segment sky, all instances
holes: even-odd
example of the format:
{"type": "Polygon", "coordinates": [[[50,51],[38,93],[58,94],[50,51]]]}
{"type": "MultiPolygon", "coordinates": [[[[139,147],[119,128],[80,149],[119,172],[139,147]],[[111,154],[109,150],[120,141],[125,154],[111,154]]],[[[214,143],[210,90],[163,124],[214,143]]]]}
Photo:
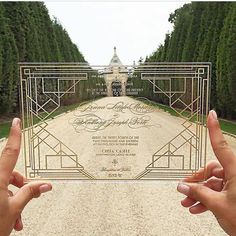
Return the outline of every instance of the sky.
{"type": "Polygon", "coordinates": [[[67,31],[71,39],[78,47],[88,62],[92,65],[108,65],[113,54],[113,47],[117,46],[117,53],[124,65],[132,65],[134,61],[138,61],[140,57],[144,58],[152,53],[160,44],[164,42],[165,34],[172,31],[173,27],[171,23],[168,22],[169,14],[186,3],[188,1],[174,2],[167,1],[153,2],[72,2],[54,2],[45,2],[51,17],[55,16],[67,31]]]}

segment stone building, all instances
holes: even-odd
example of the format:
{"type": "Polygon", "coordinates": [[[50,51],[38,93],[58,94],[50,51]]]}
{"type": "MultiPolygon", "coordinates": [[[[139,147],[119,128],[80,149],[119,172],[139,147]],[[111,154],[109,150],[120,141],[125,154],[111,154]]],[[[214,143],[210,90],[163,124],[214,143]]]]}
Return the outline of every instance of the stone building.
{"type": "Polygon", "coordinates": [[[128,78],[128,72],[127,68],[123,65],[118,56],[116,51],[116,47],[114,47],[114,54],[110,62],[109,66],[105,68],[103,73],[107,88],[107,96],[125,96],[126,94],[126,86],[128,78]]]}

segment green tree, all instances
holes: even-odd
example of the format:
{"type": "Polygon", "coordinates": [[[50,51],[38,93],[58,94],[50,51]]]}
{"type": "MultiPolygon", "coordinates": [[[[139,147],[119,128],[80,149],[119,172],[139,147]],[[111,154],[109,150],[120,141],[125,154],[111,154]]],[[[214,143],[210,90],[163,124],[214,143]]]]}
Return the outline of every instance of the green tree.
{"type": "Polygon", "coordinates": [[[236,48],[236,4],[232,3],[226,18],[225,19],[224,26],[220,37],[220,41],[218,46],[217,59],[217,89],[218,105],[219,111],[223,117],[230,118],[236,118],[236,100],[235,96],[236,92],[236,54],[235,56],[236,48]]]}
{"type": "MultiPolygon", "coordinates": [[[[147,61],[190,61],[212,62],[211,83],[211,107],[217,108],[220,115],[227,118],[235,118],[236,101],[235,72],[236,67],[235,56],[236,37],[235,32],[236,28],[235,23],[235,19],[236,15],[235,10],[236,3],[226,2],[192,2],[194,3],[187,4],[170,14],[169,20],[173,25],[173,31],[167,36],[163,46],[162,44],[149,56],[147,61]]],[[[175,86],[179,86],[177,82],[175,86]]]]}
{"type": "Polygon", "coordinates": [[[0,81],[1,79],[0,86],[0,104],[1,104],[0,108],[0,112],[4,113],[8,112],[13,112],[17,106],[16,101],[17,103],[17,82],[18,76],[17,71],[18,53],[16,45],[14,36],[10,29],[9,25],[5,22],[8,20],[4,17],[5,11],[1,2],[0,7],[0,38],[1,60],[0,64],[1,72],[0,81]]]}

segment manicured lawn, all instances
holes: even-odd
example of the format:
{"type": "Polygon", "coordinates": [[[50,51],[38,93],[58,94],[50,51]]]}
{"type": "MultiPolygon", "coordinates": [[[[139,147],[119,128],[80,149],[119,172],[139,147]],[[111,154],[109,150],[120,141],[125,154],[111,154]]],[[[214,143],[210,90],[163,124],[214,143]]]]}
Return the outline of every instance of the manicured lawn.
{"type": "Polygon", "coordinates": [[[11,122],[4,122],[6,123],[1,123],[0,126],[0,139],[4,137],[8,136],[9,131],[11,126],[11,122]]]}
{"type": "MultiPolygon", "coordinates": [[[[77,103],[75,104],[74,104],[66,106],[62,106],[58,109],[52,114],[48,117],[48,119],[52,118],[65,112],[73,110],[77,108],[81,103],[77,103]]],[[[8,136],[9,131],[11,126],[11,122],[2,122],[4,123],[0,123],[0,139],[8,136]]],[[[39,119],[36,118],[34,121],[35,121],[35,123],[39,122],[39,119]]],[[[85,102],[84,100],[83,102],[85,102]]]]}
{"type": "MultiPolygon", "coordinates": [[[[231,134],[236,135],[236,122],[232,121],[225,120],[223,119],[219,119],[220,124],[223,131],[231,134]]],[[[168,106],[151,101],[147,103],[150,104],[159,108],[169,113],[174,116],[179,116],[179,114],[168,106]]],[[[189,112],[185,111],[187,112],[183,112],[184,117],[189,115],[189,112]]],[[[196,117],[194,117],[190,120],[194,122],[196,119],[196,117]]]]}
{"type": "MultiPolygon", "coordinates": [[[[222,130],[228,133],[230,133],[234,135],[236,135],[236,122],[219,119],[222,130]]],[[[60,114],[68,111],[73,110],[81,104],[79,103],[71,105],[61,107],[52,114],[49,118],[52,118],[60,114]]],[[[5,122],[0,124],[0,138],[6,137],[8,134],[11,126],[11,122],[5,122]]],[[[155,102],[151,102],[152,105],[157,107],[175,116],[179,116],[180,115],[169,107],[165,105],[156,103],[155,102]]],[[[189,113],[187,112],[185,112],[182,114],[187,116],[189,113]]],[[[192,121],[194,121],[196,119],[193,117],[192,121]]]]}
{"type": "Polygon", "coordinates": [[[236,122],[229,121],[225,120],[221,120],[220,118],[220,124],[223,131],[236,135],[236,122]]]}

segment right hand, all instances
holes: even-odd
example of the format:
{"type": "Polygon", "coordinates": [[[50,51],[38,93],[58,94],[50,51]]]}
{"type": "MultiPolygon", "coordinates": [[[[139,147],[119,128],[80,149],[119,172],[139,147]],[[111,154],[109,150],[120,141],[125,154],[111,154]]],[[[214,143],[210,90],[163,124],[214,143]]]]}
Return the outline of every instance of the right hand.
{"type": "Polygon", "coordinates": [[[211,143],[213,150],[219,162],[215,161],[209,163],[205,169],[201,169],[194,175],[183,180],[183,182],[178,185],[177,190],[188,197],[180,202],[185,207],[189,208],[190,213],[195,214],[199,214],[209,210],[214,214],[219,224],[228,235],[236,236],[236,157],[226,141],[221,131],[219,123],[215,111],[211,111],[208,116],[207,125],[208,126],[211,143]],[[202,184],[192,183],[198,179],[205,177],[207,178],[206,182],[202,184]]]}

